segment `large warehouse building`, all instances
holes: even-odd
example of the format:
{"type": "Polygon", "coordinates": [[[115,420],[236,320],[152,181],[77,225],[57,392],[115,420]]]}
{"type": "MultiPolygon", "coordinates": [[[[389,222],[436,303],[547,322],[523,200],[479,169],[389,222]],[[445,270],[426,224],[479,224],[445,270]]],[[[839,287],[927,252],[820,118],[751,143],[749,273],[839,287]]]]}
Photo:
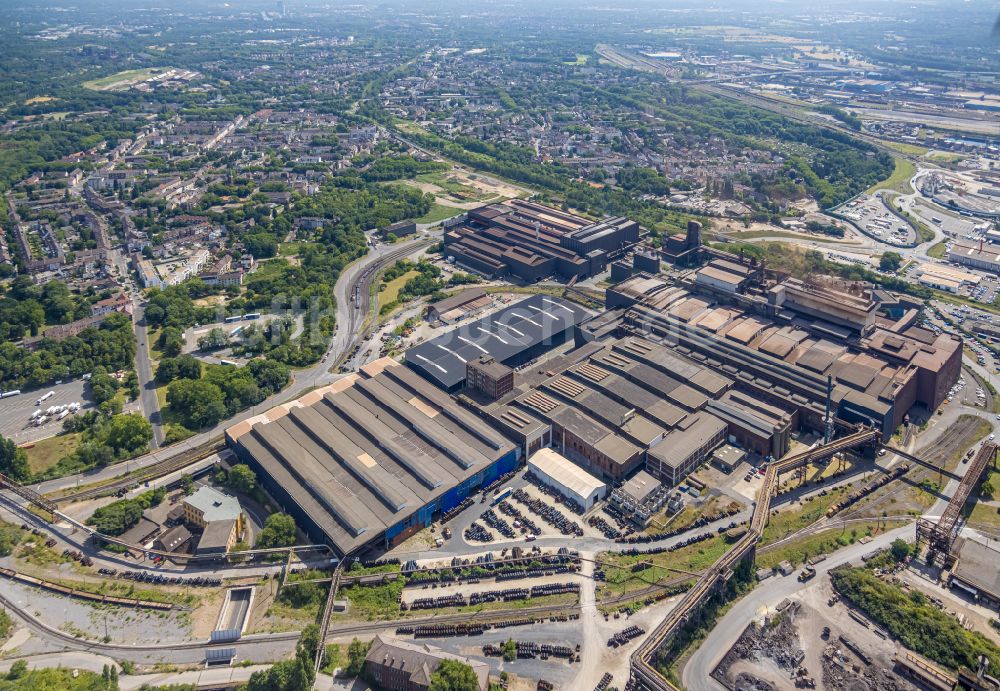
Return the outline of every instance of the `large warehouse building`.
{"type": "Polygon", "coordinates": [[[445,254],[462,266],[492,278],[514,277],[530,283],[553,275],[567,280],[585,278],[602,272],[610,260],[640,240],[641,230],[637,222],[621,217],[614,217],[595,222],[529,201],[513,199],[469,211],[463,221],[450,225],[444,235],[445,254]]]}
{"type": "Polygon", "coordinates": [[[465,385],[467,363],[485,355],[492,357],[494,361],[508,367],[520,366],[566,340],[572,333],[575,326],[590,316],[586,309],[563,299],[541,294],[537,294],[469,324],[464,325],[406,351],[406,364],[446,391],[454,391],[465,385]]]}
{"type": "Polygon", "coordinates": [[[328,544],[343,556],[368,545],[390,547],[431,523],[434,516],[452,509],[476,489],[515,468],[520,455],[515,446],[448,396],[390,358],[366,365],[364,370],[296,400],[233,426],[226,431],[227,442],[238,458],[256,472],[263,486],[314,540],[328,544]]]}

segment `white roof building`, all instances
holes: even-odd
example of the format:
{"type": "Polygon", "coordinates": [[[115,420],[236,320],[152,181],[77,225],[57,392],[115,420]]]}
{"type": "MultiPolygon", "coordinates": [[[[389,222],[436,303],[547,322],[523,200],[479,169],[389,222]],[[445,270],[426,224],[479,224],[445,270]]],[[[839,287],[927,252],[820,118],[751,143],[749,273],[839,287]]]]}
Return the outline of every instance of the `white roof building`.
{"type": "Polygon", "coordinates": [[[582,508],[588,509],[607,495],[607,485],[574,463],[550,448],[543,448],[530,457],[527,463],[529,469],[546,485],[577,501],[582,508]]]}

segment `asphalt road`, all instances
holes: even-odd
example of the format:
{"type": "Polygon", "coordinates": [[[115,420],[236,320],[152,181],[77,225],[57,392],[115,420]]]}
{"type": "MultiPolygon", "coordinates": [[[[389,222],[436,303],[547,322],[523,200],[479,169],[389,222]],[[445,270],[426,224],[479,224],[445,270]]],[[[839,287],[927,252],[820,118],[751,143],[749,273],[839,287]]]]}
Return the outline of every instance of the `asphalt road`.
{"type": "Polygon", "coordinates": [[[133,296],[133,322],[137,348],[136,353],[136,367],[139,383],[141,403],[145,416],[151,423],[153,430],[153,439],[150,446],[154,449],[159,448],[163,441],[165,433],[158,399],[156,393],[156,388],[149,351],[148,330],[144,315],[144,306],[133,296]]]}

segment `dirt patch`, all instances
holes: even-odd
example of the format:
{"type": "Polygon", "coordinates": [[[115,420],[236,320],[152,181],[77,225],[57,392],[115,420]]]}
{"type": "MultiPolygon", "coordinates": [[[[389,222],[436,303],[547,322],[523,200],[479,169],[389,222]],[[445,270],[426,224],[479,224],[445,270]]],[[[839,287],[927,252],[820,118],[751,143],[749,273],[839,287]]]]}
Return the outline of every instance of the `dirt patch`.
{"type": "Polygon", "coordinates": [[[847,691],[915,691],[917,687],[893,671],[893,657],[898,644],[853,619],[844,603],[836,600],[829,579],[822,578],[805,588],[783,606],[779,614],[751,623],[712,673],[713,677],[728,688],[750,691],[781,691],[803,688],[835,689],[847,691]],[[868,660],[858,655],[856,650],[862,651],[868,660]]]}
{"type": "Polygon", "coordinates": [[[220,589],[202,596],[199,605],[191,613],[192,638],[207,638],[215,628],[224,598],[225,590],[220,589]]]}
{"type": "Polygon", "coordinates": [[[752,621],[712,674],[724,684],[739,689],[782,689],[796,687],[788,681],[799,670],[806,653],[800,647],[796,621],[800,608],[796,602],[775,617],[768,619],[762,624],[752,621]]]}

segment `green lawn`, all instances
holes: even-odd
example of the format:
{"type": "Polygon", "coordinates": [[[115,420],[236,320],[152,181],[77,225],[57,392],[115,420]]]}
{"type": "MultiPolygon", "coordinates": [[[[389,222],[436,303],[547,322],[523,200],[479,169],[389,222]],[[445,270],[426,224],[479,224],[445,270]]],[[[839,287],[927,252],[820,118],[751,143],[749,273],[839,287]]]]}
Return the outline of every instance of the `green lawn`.
{"type": "Polygon", "coordinates": [[[385,287],[379,292],[378,297],[379,304],[382,305],[393,303],[398,299],[399,294],[406,282],[420,274],[420,271],[412,270],[384,284],[385,287]]]}
{"type": "Polygon", "coordinates": [[[874,185],[866,191],[866,194],[871,194],[878,190],[885,189],[907,194],[913,191],[909,181],[916,172],[916,166],[909,160],[897,157],[895,159],[895,168],[890,177],[885,180],[874,185]]]}
{"type": "Polygon", "coordinates": [[[995,533],[1000,532],[1000,509],[994,506],[977,502],[973,507],[967,518],[967,522],[970,526],[983,528],[986,532],[995,533]]]}
{"type": "Polygon", "coordinates": [[[427,214],[418,218],[414,219],[416,223],[420,223],[424,224],[431,223],[436,223],[459,214],[463,213],[463,210],[458,208],[435,203],[427,214]]]}
{"type": "Polygon", "coordinates": [[[684,547],[674,551],[651,555],[647,554],[627,555],[612,553],[604,553],[599,558],[604,564],[606,582],[600,588],[600,597],[605,598],[623,595],[677,576],[683,572],[699,573],[707,569],[719,559],[731,546],[731,542],[723,536],[717,536],[705,541],[684,547]],[[637,572],[632,572],[630,567],[639,562],[650,562],[652,566],[637,572]]]}
{"type": "Polygon", "coordinates": [[[796,502],[787,507],[783,507],[776,515],[772,515],[763,533],[761,544],[763,545],[780,540],[812,524],[824,516],[832,504],[849,492],[849,485],[829,490],[825,496],[817,495],[800,504],[796,502]]]}
{"type": "Polygon", "coordinates": [[[78,446],[80,439],[80,433],[62,434],[38,441],[30,448],[25,448],[31,472],[35,474],[43,472],[56,464],[59,459],[70,454],[78,446]]]}
{"type": "Polygon", "coordinates": [[[934,258],[939,259],[943,258],[946,253],[946,243],[942,242],[930,247],[927,251],[927,255],[934,258]]]}
{"type": "Polygon", "coordinates": [[[903,154],[917,156],[923,156],[928,153],[928,149],[924,147],[912,144],[899,142],[886,141],[884,143],[886,147],[903,154]]]}
{"type": "Polygon", "coordinates": [[[781,238],[805,240],[816,242],[840,244],[855,244],[845,240],[831,236],[821,236],[777,230],[774,231],[762,230],[756,231],[742,231],[731,233],[720,233],[720,235],[737,241],[761,238],[781,238]]]}
{"type": "Polygon", "coordinates": [[[931,160],[940,163],[956,163],[966,159],[968,157],[964,154],[945,152],[933,152],[925,157],[931,160]]]}
{"type": "MultiPolygon", "coordinates": [[[[772,568],[781,562],[786,560],[795,565],[802,564],[808,559],[821,554],[828,554],[842,547],[852,544],[861,538],[875,533],[881,524],[875,520],[861,524],[834,528],[792,540],[773,549],[757,553],[755,563],[758,568],[772,568]]],[[[888,521],[885,529],[892,529],[901,524],[897,521],[888,521]]]]}

